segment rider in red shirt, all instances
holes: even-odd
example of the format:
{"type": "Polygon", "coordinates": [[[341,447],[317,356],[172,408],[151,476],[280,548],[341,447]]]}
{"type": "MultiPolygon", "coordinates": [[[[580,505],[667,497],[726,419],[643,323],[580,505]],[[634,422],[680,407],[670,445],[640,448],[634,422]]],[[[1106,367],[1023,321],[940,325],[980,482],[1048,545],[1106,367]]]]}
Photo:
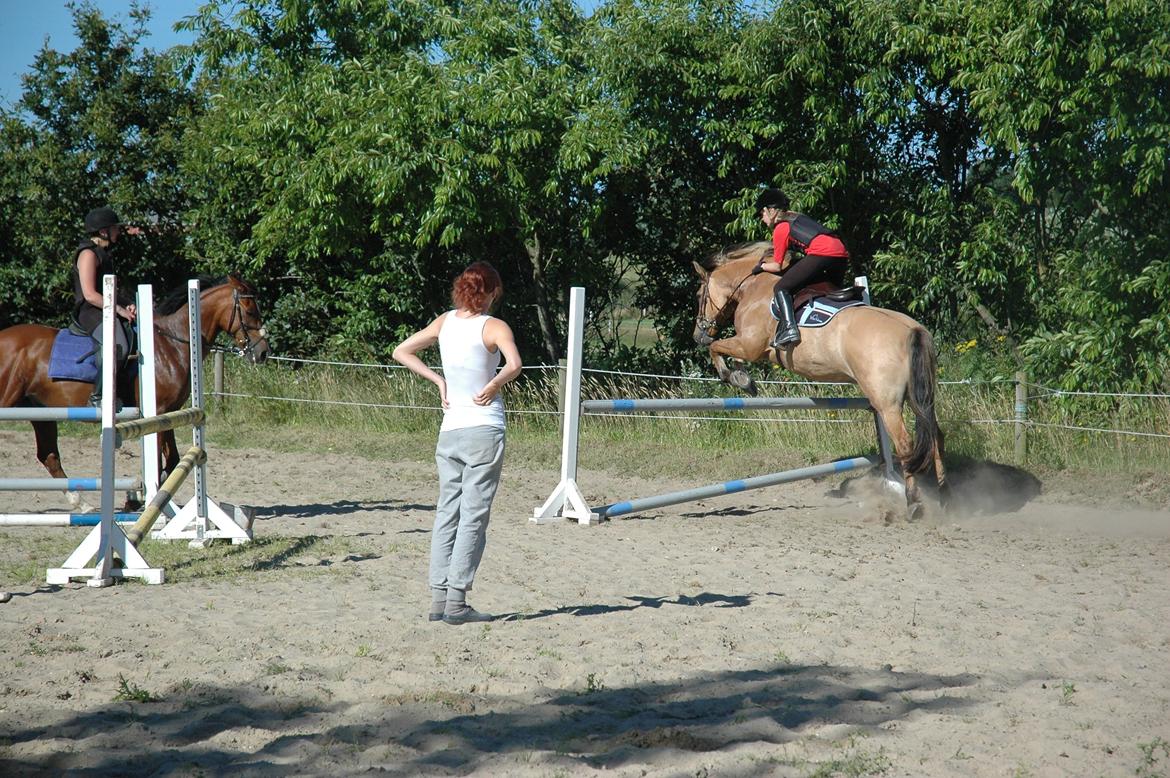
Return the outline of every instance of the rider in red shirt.
{"type": "Polygon", "coordinates": [[[753,274],[766,272],[782,274],[774,289],[775,304],[780,317],[775,335],[770,345],[774,348],[801,342],[793,305],[793,296],[804,287],[819,281],[830,281],[838,286],[843,286],[849,265],[849,254],[841,240],[827,228],[806,215],[789,211],[789,201],[782,191],[768,187],[760,193],[754,204],[763,223],[772,231],[773,253],[771,261],[761,260],[753,270],[753,274]]]}

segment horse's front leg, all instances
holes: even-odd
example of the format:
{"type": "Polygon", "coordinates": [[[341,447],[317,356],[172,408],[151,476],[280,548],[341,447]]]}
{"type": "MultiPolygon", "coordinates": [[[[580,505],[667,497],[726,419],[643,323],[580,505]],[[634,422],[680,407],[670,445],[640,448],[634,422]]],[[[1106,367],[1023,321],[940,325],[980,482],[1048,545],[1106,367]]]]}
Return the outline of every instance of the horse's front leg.
{"type": "MultiPolygon", "coordinates": [[[[31,422],[34,429],[37,451],[36,455],[38,460],[46,469],[51,477],[59,479],[66,479],[67,475],[62,468],[58,443],[58,430],[56,422],[46,421],[31,422]]],[[[83,500],[81,493],[66,490],[65,494],[72,512],[89,512],[94,510],[93,506],[83,500]]]]}
{"type": "Polygon", "coordinates": [[[159,434],[159,450],[162,461],[161,460],[162,471],[160,478],[164,479],[172,473],[180,460],[180,456],[178,452],[174,431],[172,430],[165,430],[159,434]]]}
{"type": "Polygon", "coordinates": [[[741,369],[731,370],[726,363],[726,357],[744,362],[753,362],[764,357],[766,352],[766,346],[762,348],[755,338],[746,338],[738,334],[730,338],[714,341],[709,348],[710,355],[720,380],[736,387],[755,397],[757,389],[754,381],[746,371],[741,369]]]}

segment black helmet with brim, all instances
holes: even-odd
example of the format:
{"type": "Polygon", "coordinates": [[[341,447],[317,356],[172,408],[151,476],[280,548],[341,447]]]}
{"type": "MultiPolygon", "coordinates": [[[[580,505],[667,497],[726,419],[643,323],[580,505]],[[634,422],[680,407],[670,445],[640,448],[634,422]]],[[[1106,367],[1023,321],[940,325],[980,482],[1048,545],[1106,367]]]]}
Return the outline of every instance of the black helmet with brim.
{"type": "Polygon", "coordinates": [[[786,211],[789,207],[789,199],[781,190],[774,188],[765,188],[758,195],[755,202],[755,209],[757,213],[766,207],[771,207],[786,211]]]}
{"type": "Polygon", "coordinates": [[[84,229],[87,234],[95,234],[101,230],[115,226],[119,226],[123,224],[113,209],[107,206],[102,206],[89,211],[86,215],[84,221],[84,229]]]}

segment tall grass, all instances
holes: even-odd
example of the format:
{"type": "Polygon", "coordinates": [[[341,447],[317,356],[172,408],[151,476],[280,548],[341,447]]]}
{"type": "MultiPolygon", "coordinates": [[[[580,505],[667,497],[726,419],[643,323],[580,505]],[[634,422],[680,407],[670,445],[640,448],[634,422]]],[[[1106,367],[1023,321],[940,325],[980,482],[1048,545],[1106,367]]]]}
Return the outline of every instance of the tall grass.
{"type": "MultiPolygon", "coordinates": [[[[224,397],[210,399],[212,439],[219,444],[313,451],[328,449],[377,457],[430,458],[440,418],[437,392],[431,384],[399,368],[272,363],[253,368],[229,360],[224,397]]],[[[872,414],[859,411],[746,411],[729,413],[671,412],[656,415],[588,414],[582,422],[579,455],[581,467],[624,472],[632,468],[645,477],[701,473],[713,479],[747,476],[876,451],[872,414]]],[[[1163,398],[1033,397],[1028,406],[1028,460],[1015,462],[1014,387],[1013,383],[943,384],[938,390],[937,415],[947,438],[948,457],[1022,465],[1039,472],[1067,471],[1121,474],[1170,471],[1170,439],[1064,429],[1077,426],[1170,435],[1170,402],[1163,398]]],[[[506,389],[510,459],[555,471],[560,455],[560,370],[534,367],[506,389]]],[[[586,372],[581,395],[586,398],[735,396],[734,390],[713,382],[639,377],[586,372]]],[[[764,383],[760,393],[772,396],[855,396],[855,387],[792,383],[764,383]]]]}

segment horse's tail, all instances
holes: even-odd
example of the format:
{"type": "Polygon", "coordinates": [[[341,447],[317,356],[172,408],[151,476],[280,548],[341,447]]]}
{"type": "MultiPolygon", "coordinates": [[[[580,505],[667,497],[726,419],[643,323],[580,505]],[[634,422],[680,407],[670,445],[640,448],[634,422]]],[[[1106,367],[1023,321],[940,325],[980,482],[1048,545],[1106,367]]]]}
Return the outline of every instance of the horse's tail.
{"type": "Polygon", "coordinates": [[[911,359],[908,392],[908,400],[915,417],[915,443],[904,464],[908,472],[915,474],[928,470],[934,464],[941,502],[945,505],[947,501],[947,489],[943,463],[944,449],[944,436],[938,424],[935,411],[936,381],[936,355],[931,337],[925,329],[917,327],[911,337],[911,359]]]}

